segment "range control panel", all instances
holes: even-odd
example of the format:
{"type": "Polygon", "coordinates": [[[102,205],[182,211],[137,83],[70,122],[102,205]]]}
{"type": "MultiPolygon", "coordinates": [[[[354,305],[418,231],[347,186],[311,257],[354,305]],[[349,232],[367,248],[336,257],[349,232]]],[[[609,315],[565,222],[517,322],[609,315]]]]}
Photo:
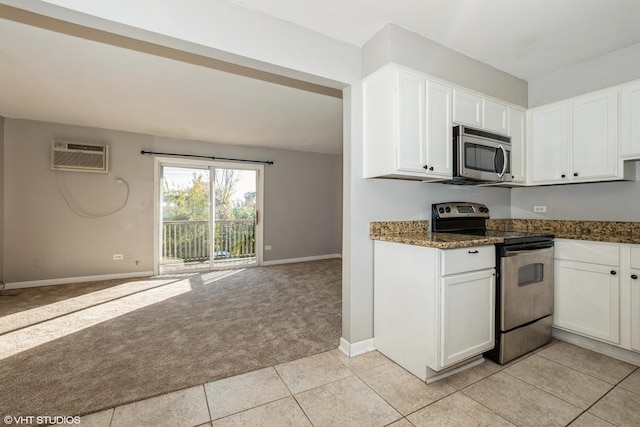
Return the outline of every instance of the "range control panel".
{"type": "Polygon", "coordinates": [[[477,203],[463,202],[450,202],[446,203],[432,204],[432,212],[434,219],[466,218],[484,218],[486,219],[490,217],[489,210],[485,205],[477,203]]]}

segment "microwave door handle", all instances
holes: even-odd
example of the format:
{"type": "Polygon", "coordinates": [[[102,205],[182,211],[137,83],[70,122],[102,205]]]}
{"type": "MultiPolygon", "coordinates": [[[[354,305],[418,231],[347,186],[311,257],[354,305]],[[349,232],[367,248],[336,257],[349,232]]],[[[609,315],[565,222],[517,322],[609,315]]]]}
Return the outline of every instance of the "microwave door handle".
{"type": "Polygon", "coordinates": [[[501,173],[498,174],[499,177],[502,178],[506,172],[508,159],[507,157],[507,153],[503,146],[499,144],[499,148],[502,150],[503,154],[503,167],[501,173]]]}

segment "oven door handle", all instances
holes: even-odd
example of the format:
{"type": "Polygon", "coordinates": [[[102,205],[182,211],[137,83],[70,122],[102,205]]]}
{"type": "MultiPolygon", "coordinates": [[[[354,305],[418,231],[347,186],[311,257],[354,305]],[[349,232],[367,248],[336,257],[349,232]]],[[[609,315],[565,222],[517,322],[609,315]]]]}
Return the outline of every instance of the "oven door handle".
{"type": "Polygon", "coordinates": [[[539,249],[528,249],[511,251],[507,251],[504,253],[504,257],[511,257],[527,253],[525,254],[531,255],[542,254],[548,252],[548,251],[553,249],[553,246],[549,246],[551,247],[547,247],[539,249]]]}

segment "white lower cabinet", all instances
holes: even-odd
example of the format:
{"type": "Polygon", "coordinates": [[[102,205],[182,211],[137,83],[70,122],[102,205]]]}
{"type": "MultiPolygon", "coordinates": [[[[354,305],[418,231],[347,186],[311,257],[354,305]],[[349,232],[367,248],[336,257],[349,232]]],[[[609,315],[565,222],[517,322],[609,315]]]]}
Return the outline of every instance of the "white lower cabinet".
{"type": "Polygon", "coordinates": [[[640,352],[640,269],[635,270],[631,270],[631,336],[631,346],[633,350],[640,352]]]}
{"type": "Polygon", "coordinates": [[[374,289],[374,338],[376,349],[421,379],[428,381],[430,375],[429,370],[442,371],[493,348],[494,340],[495,248],[490,246],[445,250],[375,240],[374,289]]]}
{"type": "Polygon", "coordinates": [[[492,268],[478,271],[441,277],[442,303],[442,344],[440,366],[446,367],[472,357],[492,348],[494,344],[494,330],[493,326],[494,310],[494,272],[492,268]]]}
{"type": "Polygon", "coordinates": [[[618,274],[619,266],[613,266],[563,260],[556,260],[555,267],[555,295],[554,326],[563,329],[616,344],[620,344],[620,278],[618,274]]]}
{"type": "Polygon", "coordinates": [[[554,327],[628,350],[640,352],[640,245],[559,239],[555,241],[555,288],[554,327]]]}
{"type": "Polygon", "coordinates": [[[640,246],[630,246],[630,269],[629,273],[631,301],[631,331],[631,348],[636,351],[640,351],[640,246]]]}

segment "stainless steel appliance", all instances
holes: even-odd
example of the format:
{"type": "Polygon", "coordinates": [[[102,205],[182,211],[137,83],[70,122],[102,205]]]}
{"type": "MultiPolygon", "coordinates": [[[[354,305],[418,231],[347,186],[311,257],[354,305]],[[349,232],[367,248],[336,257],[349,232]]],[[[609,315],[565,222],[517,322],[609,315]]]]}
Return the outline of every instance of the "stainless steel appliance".
{"type": "Polygon", "coordinates": [[[496,245],[496,279],[495,348],[484,355],[497,362],[503,364],[551,341],[553,302],[553,235],[546,233],[531,233],[515,231],[505,231],[487,230],[486,221],[490,216],[489,209],[484,205],[476,203],[452,202],[432,204],[432,231],[496,237],[504,237],[504,243],[496,245]]]}
{"type": "Polygon", "coordinates": [[[442,183],[471,185],[490,184],[508,182],[512,181],[511,168],[511,141],[510,137],[459,125],[453,128],[453,152],[454,156],[453,173],[453,179],[442,183]]]}

